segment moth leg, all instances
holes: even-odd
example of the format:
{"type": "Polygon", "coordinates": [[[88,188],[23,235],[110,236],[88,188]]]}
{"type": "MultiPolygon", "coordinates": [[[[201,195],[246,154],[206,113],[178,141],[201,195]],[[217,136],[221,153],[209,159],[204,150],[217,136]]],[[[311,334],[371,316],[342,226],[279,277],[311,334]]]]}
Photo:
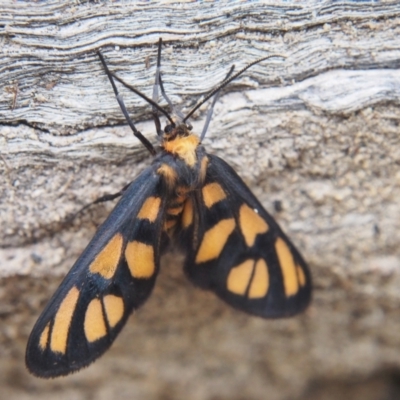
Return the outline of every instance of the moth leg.
{"type": "Polygon", "coordinates": [[[107,194],[100,197],[93,202],[88,205],[86,206],[88,206],[104,202],[111,201],[121,196],[126,190],[129,187],[130,183],[126,185],[119,191],[119,192],[111,194],[107,194]]]}
{"type": "Polygon", "coordinates": [[[126,185],[117,193],[103,195],[92,202],[83,206],[80,210],[73,214],[68,218],[68,222],[72,222],[77,216],[81,214],[87,209],[96,204],[102,203],[104,202],[111,201],[121,196],[127,189],[131,183],[130,183],[126,185]]]}
{"type": "MultiPolygon", "coordinates": [[[[160,76],[161,53],[162,41],[160,37],[158,47],[157,64],[155,78],[155,82],[153,86],[153,90],[152,99],[155,103],[158,103],[159,98],[160,76]]],[[[162,137],[163,133],[163,131],[161,127],[161,123],[158,114],[158,109],[154,106],[152,106],[152,113],[156,129],[157,135],[161,137],[162,137]]]]}

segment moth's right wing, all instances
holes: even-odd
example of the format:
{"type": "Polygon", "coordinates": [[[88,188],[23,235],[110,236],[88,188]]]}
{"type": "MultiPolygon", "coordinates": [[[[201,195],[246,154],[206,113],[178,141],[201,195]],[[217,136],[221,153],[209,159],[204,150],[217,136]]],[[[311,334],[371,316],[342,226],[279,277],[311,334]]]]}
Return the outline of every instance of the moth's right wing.
{"type": "Polygon", "coordinates": [[[298,251],[276,222],[267,212],[236,173],[226,162],[216,156],[208,155],[209,161],[204,185],[200,190],[193,193],[185,205],[181,223],[182,227],[181,241],[186,251],[185,270],[188,276],[195,285],[213,291],[221,298],[232,306],[245,312],[267,318],[287,317],[303,311],[310,301],[312,289],[311,275],[307,265],[298,251]]]}
{"type": "Polygon", "coordinates": [[[131,312],[142,304],[148,297],[154,285],[159,266],[160,246],[165,210],[162,181],[154,165],[146,170],[126,189],[117,205],[99,229],[49,302],[33,329],[28,342],[26,354],[26,365],[34,375],[42,377],[54,377],[68,374],[88,365],[108,349],[122,328],[131,312]]]}

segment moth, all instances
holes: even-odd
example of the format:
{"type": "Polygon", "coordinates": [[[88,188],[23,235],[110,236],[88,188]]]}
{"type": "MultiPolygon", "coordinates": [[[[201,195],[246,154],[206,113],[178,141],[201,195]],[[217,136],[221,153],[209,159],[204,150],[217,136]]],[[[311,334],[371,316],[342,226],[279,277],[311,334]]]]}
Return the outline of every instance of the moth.
{"type": "Polygon", "coordinates": [[[155,83],[151,99],[124,81],[109,70],[102,54],[98,54],[121,109],[134,134],[154,157],[151,165],[119,193],[111,197],[122,197],[65,278],[34,326],[27,345],[26,364],[30,372],[39,377],[49,378],[68,374],[89,365],[109,348],[133,311],[144,303],[152,291],[159,268],[160,257],[171,240],[185,252],[184,272],[195,286],[211,291],[234,308],[264,318],[288,317],[303,311],[310,302],[312,285],[309,269],[299,252],[233,169],[222,159],[206,152],[201,143],[207,130],[215,103],[222,88],[253,65],[271,57],[267,56],[250,64],[235,74],[233,66],[219,86],[213,90],[185,116],[173,107],[165,91],[160,71],[162,42],[159,40],[155,83]],[[115,79],[150,103],[160,144],[158,150],[135,128],[116,86],[115,79]],[[196,135],[187,121],[199,107],[214,96],[201,136],[196,135]],[[157,103],[160,91],[173,113],[169,113],[157,103]],[[163,114],[168,121],[163,130],[158,113],[163,114]]]}

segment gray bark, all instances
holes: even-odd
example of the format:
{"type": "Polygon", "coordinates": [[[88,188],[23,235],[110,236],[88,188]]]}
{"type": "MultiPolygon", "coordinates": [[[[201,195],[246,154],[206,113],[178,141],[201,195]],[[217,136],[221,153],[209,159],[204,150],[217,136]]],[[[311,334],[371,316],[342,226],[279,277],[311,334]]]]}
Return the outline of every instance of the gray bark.
{"type": "MultiPolygon", "coordinates": [[[[398,386],[393,383],[400,366],[400,143],[399,134],[400,112],[400,3],[395,1],[368,2],[300,1],[197,3],[148,2],[92,3],[49,2],[39,3],[3,2],[0,6],[1,41],[0,78],[0,216],[2,231],[0,246],[0,360],[0,399],[70,398],[205,399],[386,399],[400,397],[398,386]],[[150,97],[155,72],[156,44],[160,35],[164,40],[162,70],[167,92],[177,106],[186,111],[222,79],[233,63],[237,70],[256,59],[271,54],[283,54],[286,58],[272,58],[251,68],[223,92],[204,143],[208,151],[221,156],[233,166],[298,247],[311,267],[315,287],[313,303],[304,315],[286,320],[266,321],[235,312],[212,295],[193,288],[181,272],[182,256],[172,253],[163,260],[161,273],[151,299],[134,315],[109,352],[88,369],[64,380],[39,381],[24,370],[24,348],[29,331],[44,305],[113,205],[98,205],[66,225],[66,218],[102,194],[117,192],[151,162],[151,157],[127,127],[95,51],[101,48],[111,70],[150,97]],[[282,212],[274,210],[274,201],[282,201],[282,212]]],[[[148,104],[124,88],[120,88],[133,119],[153,144],[157,142],[148,104]]],[[[196,132],[201,131],[205,107],[192,120],[196,132]]]]}

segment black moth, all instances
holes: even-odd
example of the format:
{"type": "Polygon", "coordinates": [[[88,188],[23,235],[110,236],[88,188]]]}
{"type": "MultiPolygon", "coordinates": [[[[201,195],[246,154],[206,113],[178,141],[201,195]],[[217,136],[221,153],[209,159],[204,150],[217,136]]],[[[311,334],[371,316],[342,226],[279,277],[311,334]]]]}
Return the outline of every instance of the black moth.
{"type": "Polygon", "coordinates": [[[194,285],[214,292],[222,299],[239,310],[265,318],[287,317],[301,312],[308,305],[311,295],[311,277],[306,264],[298,251],[232,168],[219,157],[207,153],[201,143],[211,118],[213,107],[221,89],[251,66],[272,56],[255,61],[232,76],[233,66],[224,81],[185,116],[176,110],[174,118],[157,104],[159,89],[173,111],[174,109],[164,90],[160,71],[161,49],[162,44],[160,38],[153,100],[124,82],[109,70],[102,55],[98,53],[121,108],[133,132],[154,157],[153,163],[120,193],[121,199],[76,262],[44,310],[34,327],[27,346],[26,363],[30,372],[39,377],[54,377],[68,374],[88,365],[108,349],[133,311],[143,304],[150,294],[158,272],[160,256],[172,237],[186,255],[184,266],[185,273],[194,285]],[[152,105],[155,124],[160,143],[158,151],[135,127],[117,90],[114,79],[119,81],[152,105]],[[200,137],[193,133],[188,118],[206,101],[213,96],[213,101],[200,137]],[[158,112],[165,115],[169,122],[162,131],[158,112]]]}

